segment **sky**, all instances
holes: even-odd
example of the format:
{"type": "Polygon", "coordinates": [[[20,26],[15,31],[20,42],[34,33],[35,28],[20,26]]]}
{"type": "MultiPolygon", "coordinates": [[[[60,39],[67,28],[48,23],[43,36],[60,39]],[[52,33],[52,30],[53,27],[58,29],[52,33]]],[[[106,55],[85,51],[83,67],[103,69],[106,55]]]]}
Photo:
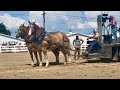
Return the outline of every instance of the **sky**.
{"type": "MultiPolygon", "coordinates": [[[[44,11],[46,12],[45,16],[45,20],[46,30],[48,32],[61,31],[67,33],[68,33],[70,29],[75,33],[76,32],[83,34],[89,35],[90,34],[91,34],[93,29],[97,28],[97,15],[100,15],[101,13],[101,11],[44,11]]],[[[32,21],[36,21],[36,24],[40,25],[38,26],[43,26],[43,14],[42,16],[43,11],[0,11],[0,23],[2,23],[3,22],[6,26],[8,30],[9,28],[10,32],[11,30],[12,36],[15,36],[15,31],[17,31],[17,29],[18,29],[20,25],[24,23],[26,25],[28,25],[28,20],[32,21]]],[[[114,15],[118,23],[119,26],[120,24],[120,11],[105,11],[110,15],[114,15]]]]}

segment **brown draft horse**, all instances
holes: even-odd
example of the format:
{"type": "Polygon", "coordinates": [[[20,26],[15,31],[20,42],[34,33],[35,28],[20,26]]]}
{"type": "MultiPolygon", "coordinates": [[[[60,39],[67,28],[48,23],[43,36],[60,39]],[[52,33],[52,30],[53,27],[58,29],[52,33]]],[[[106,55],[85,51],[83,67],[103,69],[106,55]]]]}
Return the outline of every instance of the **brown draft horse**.
{"type": "MultiPolygon", "coordinates": [[[[21,24],[21,25],[16,33],[16,38],[17,38],[21,37],[25,39],[26,44],[28,48],[28,50],[30,54],[32,61],[31,65],[33,66],[37,65],[38,67],[39,63],[38,56],[37,57],[37,52],[39,53],[41,64],[40,62],[40,66],[42,66],[42,54],[40,49],[38,50],[37,51],[36,43],[37,42],[31,42],[29,41],[30,35],[28,35],[29,31],[29,27],[24,26],[24,24],[21,24]],[[37,61],[37,62],[35,65],[33,58],[33,51],[35,56],[35,57],[37,61]]],[[[59,61],[59,49],[57,48],[51,51],[55,54],[56,58],[56,62],[58,65],[59,61]]],[[[39,46],[39,48],[40,48],[40,47],[39,46]]],[[[45,53],[46,53],[46,52],[45,51],[45,53]]]]}
{"type": "MultiPolygon", "coordinates": [[[[34,66],[39,66],[39,62],[38,58],[37,53],[38,52],[36,46],[34,45],[37,45],[33,42],[29,42],[29,37],[31,36],[28,35],[29,27],[24,26],[24,24],[21,24],[21,25],[16,33],[16,38],[22,37],[21,38],[25,39],[26,45],[28,48],[28,50],[30,54],[32,61],[31,65],[34,66]],[[34,53],[37,63],[35,65],[35,62],[33,58],[33,53],[34,53]]],[[[42,60],[42,54],[43,53],[39,52],[40,60],[42,60]]]]}
{"type": "MultiPolygon", "coordinates": [[[[70,41],[66,34],[62,32],[54,32],[47,34],[46,34],[44,29],[35,24],[35,22],[30,22],[29,20],[29,27],[28,25],[29,29],[30,27],[29,32],[32,31],[31,38],[32,36],[32,39],[37,41],[37,47],[35,47],[39,50],[37,51],[41,51],[45,54],[44,55],[46,62],[46,67],[50,66],[49,65],[48,57],[47,54],[47,50],[50,50],[54,52],[52,53],[54,53],[56,57],[56,60],[58,63],[59,59],[59,50],[61,50],[64,55],[65,59],[65,63],[64,64],[68,63],[67,62],[67,58],[70,62],[71,61],[70,56],[70,41]]],[[[40,62],[40,65],[42,65],[42,62],[40,62]]]]}

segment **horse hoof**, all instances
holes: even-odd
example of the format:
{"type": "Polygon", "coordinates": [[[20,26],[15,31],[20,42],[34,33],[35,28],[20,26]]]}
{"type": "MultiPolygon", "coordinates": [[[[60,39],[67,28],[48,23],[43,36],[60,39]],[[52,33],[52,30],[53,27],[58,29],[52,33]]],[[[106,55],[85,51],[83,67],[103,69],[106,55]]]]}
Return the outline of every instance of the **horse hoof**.
{"type": "Polygon", "coordinates": [[[34,64],[35,66],[39,66],[39,64],[34,64]]]}
{"type": "Polygon", "coordinates": [[[68,62],[71,62],[73,60],[69,59],[68,62]]]}
{"type": "Polygon", "coordinates": [[[71,64],[73,62],[69,61],[68,64],[71,64]]]}
{"type": "Polygon", "coordinates": [[[47,62],[45,67],[49,67],[49,62],[47,62]]]}
{"type": "Polygon", "coordinates": [[[42,67],[44,65],[40,64],[39,66],[42,67]]]}
{"type": "Polygon", "coordinates": [[[36,65],[31,65],[34,67],[36,67],[36,65]]]}
{"type": "Polygon", "coordinates": [[[64,65],[67,65],[67,62],[65,62],[64,65]]]}
{"type": "Polygon", "coordinates": [[[31,63],[31,66],[36,67],[34,66],[36,65],[31,63]]]}

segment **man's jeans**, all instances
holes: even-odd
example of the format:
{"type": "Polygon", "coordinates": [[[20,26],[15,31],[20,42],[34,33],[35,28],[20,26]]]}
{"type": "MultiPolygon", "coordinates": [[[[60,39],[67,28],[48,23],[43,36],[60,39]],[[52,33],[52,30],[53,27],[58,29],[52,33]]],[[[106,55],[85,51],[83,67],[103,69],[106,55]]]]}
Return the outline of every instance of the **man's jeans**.
{"type": "Polygon", "coordinates": [[[89,53],[98,53],[98,52],[101,48],[100,43],[98,41],[94,41],[92,42],[91,42],[86,51],[89,53]]]}
{"type": "Polygon", "coordinates": [[[114,38],[113,42],[114,41],[116,44],[118,42],[117,33],[117,28],[112,28],[111,31],[114,38]]]}

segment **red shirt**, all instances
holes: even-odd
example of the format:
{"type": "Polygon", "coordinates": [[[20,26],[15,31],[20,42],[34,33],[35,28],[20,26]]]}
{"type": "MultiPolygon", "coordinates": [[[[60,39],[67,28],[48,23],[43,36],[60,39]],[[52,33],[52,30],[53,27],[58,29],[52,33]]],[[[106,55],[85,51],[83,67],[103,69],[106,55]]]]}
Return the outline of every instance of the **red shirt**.
{"type": "Polygon", "coordinates": [[[117,22],[114,18],[112,21],[111,19],[111,28],[113,28],[117,27],[117,22]]]}

